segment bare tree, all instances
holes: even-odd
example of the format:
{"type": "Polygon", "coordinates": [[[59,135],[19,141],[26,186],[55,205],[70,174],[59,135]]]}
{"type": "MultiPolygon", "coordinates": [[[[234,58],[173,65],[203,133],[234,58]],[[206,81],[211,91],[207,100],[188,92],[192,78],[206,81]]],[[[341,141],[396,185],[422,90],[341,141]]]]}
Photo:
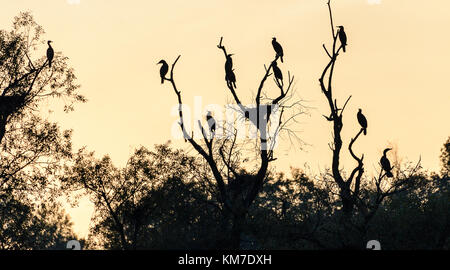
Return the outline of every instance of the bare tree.
{"type": "Polygon", "coordinates": [[[340,200],[342,201],[342,210],[348,221],[356,208],[364,215],[364,224],[368,223],[383,200],[385,198],[396,193],[406,190],[413,182],[410,177],[420,170],[420,161],[408,173],[399,171],[393,180],[387,180],[386,173],[381,169],[378,176],[373,179],[376,189],[376,198],[370,202],[363,199],[364,197],[361,193],[361,183],[364,173],[364,153],[359,156],[355,153],[353,148],[354,144],[364,130],[363,126],[350,141],[348,148],[350,154],[357,164],[347,178],[340,168],[340,156],[343,145],[341,134],[343,126],[343,113],[352,96],[349,96],[342,107],[338,107],[338,101],[333,95],[332,80],[336,62],[343,48],[343,44],[338,45],[339,34],[342,29],[335,31],[330,1],[327,2],[328,7],[331,27],[332,39],[332,48],[330,51],[323,43],[323,47],[330,60],[325,67],[319,80],[321,89],[327,100],[330,110],[330,116],[323,116],[333,124],[333,142],[330,146],[332,153],[332,159],[331,176],[338,187],[340,200]]]}
{"type": "MultiPolygon", "coordinates": [[[[266,80],[273,74],[273,68],[280,56],[276,55],[274,60],[265,68],[265,72],[258,86],[255,100],[256,106],[253,111],[243,105],[236,91],[235,76],[233,71],[233,80],[228,73],[226,77],[227,86],[232,96],[234,101],[239,108],[241,114],[257,128],[257,136],[256,141],[259,146],[258,153],[257,170],[250,174],[242,169],[238,169],[241,165],[238,157],[235,128],[229,127],[233,135],[221,140],[207,134],[200,121],[197,122],[203,136],[203,145],[195,140],[193,134],[188,134],[183,117],[183,106],[181,92],[177,87],[174,76],[174,68],[180,57],[179,55],[171,66],[170,77],[163,79],[170,82],[178,100],[180,125],[183,136],[207,163],[214,179],[211,183],[217,191],[217,200],[223,212],[224,222],[230,218],[230,232],[223,238],[229,240],[225,247],[240,248],[241,235],[249,208],[261,190],[268,172],[269,163],[275,160],[274,155],[274,148],[277,138],[287,121],[300,114],[296,114],[285,120],[285,110],[300,104],[296,103],[287,106],[284,102],[292,96],[289,96],[295,78],[288,73],[287,84],[274,78],[275,84],[281,93],[273,99],[264,98],[264,89],[266,80]],[[267,133],[269,125],[277,125],[276,131],[272,134],[267,133]],[[275,118],[271,117],[276,110],[279,114],[275,118]],[[264,103],[267,99],[270,102],[264,103]]],[[[223,53],[226,60],[228,55],[225,47],[222,43],[223,37],[217,46],[223,53]]]]}
{"type": "Polygon", "coordinates": [[[342,200],[344,213],[350,214],[352,212],[354,205],[354,196],[358,194],[359,192],[361,177],[364,171],[363,162],[364,154],[360,157],[356,156],[352,148],[353,144],[359,137],[363,131],[363,127],[351,141],[348,148],[351,155],[356,160],[358,164],[347,179],[344,178],[339,167],[340,163],[340,154],[343,144],[341,136],[341,132],[343,127],[343,123],[342,119],[344,110],[351,97],[351,96],[347,99],[342,108],[338,107],[337,100],[333,98],[332,84],[333,74],[337,58],[342,48],[342,43],[339,47],[337,44],[339,33],[335,31],[330,2],[329,0],[327,4],[328,6],[331,26],[332,40],[333,40],[331,54],[323,43],[323,47],[330,60],[324,69],[319,80],[322,91],[326,98],[330,109],[330,116],[323,116],[329,121],[333,123],[333,136],[334,142],[330,147],[333,153],[332,164],[332,175],[340,190],[340,196],[342,200]],[[353,193],[351,187],[354,179],[355,181],[353,193]],[[325,78],[328,73],[328,84],[325,83],[325,78]]]}

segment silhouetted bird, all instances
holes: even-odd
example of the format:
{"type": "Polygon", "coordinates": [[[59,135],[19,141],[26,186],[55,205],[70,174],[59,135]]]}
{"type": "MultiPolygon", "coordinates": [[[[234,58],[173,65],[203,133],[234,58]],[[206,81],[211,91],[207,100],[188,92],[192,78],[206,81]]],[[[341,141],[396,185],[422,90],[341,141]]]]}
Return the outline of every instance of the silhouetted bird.
{"type": "Polygon", "coordinates": [[[165,75],[167,74],[169,67],[166,61],[165,60],[161,60],[158,64],[162,64],[161,68],[160,68],[161,84],[163,84],[165,79],[165,75]]]}
{"type": "Polygon", "coordinates": [[[51,45],[52,41],[50,40],[47,42],[49,47],[47,50],[47,59],[49,63],[49,68],[51,68],[53,57],[54,59],[54,51],[51,45]]]}
{"type": "Polygon", "coordinates": [[[235,74],[233,70],[228,70],[230,71],[226,71],[226,74],[225,79],[227,83],[231,88],[231,86],[235,88],[236,88],[236,78],[235,74]]]}
{"type": "Polygon", "coordinates": [[[282,46],[277,42],[275,37],[273,37],[272,42],[273,47],[276,53],[280,58],[282,63],[283,63],[283,57],[284,55],[282,46]]]}
{"type": "Polygon", "coordinates": [[[233,64],[231,56],[234,54],[228,54],[226,58],[225,69],[226,72],[234,70],[233,69],[233,64]]]}
{"type": "Polygon", "coordinates": [[[214,134],[215,133],[216,125],[215,119],[212,117],[211,112],[208,111],[206,118],[207,122],[208,122],[209,130],[212,133],[210,134],[214,134]]]}
{"type": "Polygon", "coordinates": [[[363,130],[365,136],[367,133],[367,121],[366,117],[362,114],[362,110],[360,108],[357,114],[357,117],[358,121],[361,126],[363,130]]]}
{"type": "Polygon", "coordinates": [[[344,30],[344,26],[338,26],[339,30],[339,38],[342,45],[343,51],[344,52],[346,52],[346,48],[345,50],[347,43],[347,38],[346,34],[344,30]]]}
{"type": "Polygon", "coordinates": [[[272,65],[273,71],[276,79],[281,81],[282,84],[283,76],[281,70],[278,68],[277,63],[275,60],[272,65]]]}
{"type": "Polygon", "coordinates": [[[392,169],[389,161],[386,155],[388,151],[392,150],[391,148],[387,148],[383,151],[383,155],[380,160],[380,161],[382,168],[386,173],[386,176],[389,177],[393,177],[393,175],[391,171],[392,169]]]}
{"type": "Polygon", "coordinates": [[[249,111],[245,111],[244,115],[245,119],[249,119],[250,115],[250,112],[249,111]]]}

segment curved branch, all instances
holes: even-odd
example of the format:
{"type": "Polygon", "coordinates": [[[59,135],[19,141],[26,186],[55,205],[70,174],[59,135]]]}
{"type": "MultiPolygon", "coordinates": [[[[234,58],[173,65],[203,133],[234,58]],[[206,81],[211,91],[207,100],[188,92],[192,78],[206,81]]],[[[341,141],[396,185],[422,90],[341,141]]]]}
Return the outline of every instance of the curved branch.
{"type": "Polygon", "coordinates": [[[221,196],[222,200],[226,207],[231,209],[231,205],[227,198],[225,185],[221,174],[213,157],[212,151],[210,146],[208,146],[208,153],[194,140],[193,136],[189,136],[186,131],[185,128],[183,117],[181,91],[178,90],[176,85],[173,73],[175,66],[181,55],[179,55],[176,59],[172,65],[170,73],[170,78],[165,80],[170,81],[173,89],[178,99],[179,106],[179,110],[180,126],[185,138],[194,148],[208,163],[217,182],[218,186],[221,196]]]}
{"type": "Polygon", "coordinates": [[[354,153],[352,147],[354,143],[363,132],[364,130],[362,127],[360,130],[355,137],[356,138],[352,138],[348,148],[351,155],[358,163],[357,167],[355,167],[347,181],[348,185],[350,186],[355,175],[358,171],[358,175],[356,176],[355,183],[355,189],[354,193],[355,193],[357,197],[359,195],[360,181],[361,178],[364,171],[363,164],[364,153],[359,159],[354,153]]]}

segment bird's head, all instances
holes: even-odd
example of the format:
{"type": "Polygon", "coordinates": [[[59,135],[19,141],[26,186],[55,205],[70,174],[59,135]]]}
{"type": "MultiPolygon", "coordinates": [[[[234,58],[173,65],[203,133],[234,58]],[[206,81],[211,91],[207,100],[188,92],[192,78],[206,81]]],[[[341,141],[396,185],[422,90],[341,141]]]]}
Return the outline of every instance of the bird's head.
{"type": "Polygon", "coordinates": [[[360,112],[362,112],[362,109],[360,108],[357,110],[360,112]]]}
{"type": "Polygon", "coordinates": [[[207,117],[211,117],[211,112],[209,111],[207,111],[207,117]]]}
{"type": "Polygon", "coordinates": [[[228,54],[227,57],[230,58],[231,58],[231,56],[235,55],[233,54],[228,54]]]}
{"type": "Polygon", "coordinates": [[[50,40],[49,39],[47,43],[50,45],[50,43],[54,42],[50,40]]]}
{"type": "Polygon", "coordinates": [[[344,26],[340,25],[342,26],[337,26],[340,30],[344,30],[344,26]]]}
{"type": "Polygon", "coordinates": [[[272,64],[273,66],[277,66],[277,61],[273,61],[272,64]]]}
{"type": "Polygon", "coordinates": [[[161,60],[156,64],[163,64],[167,62],[165,60],[161,60]]]}
{"type": "Polygon", "coordinates": [[[386,155],[388,151],[392,150],[392,148],[386,148],[383,152],[384,155],[386,155]]]}
{"type": "Polygon", "coordinates": [[[276,37],[273,37],[272,40],[276,41],[276,37]]]}

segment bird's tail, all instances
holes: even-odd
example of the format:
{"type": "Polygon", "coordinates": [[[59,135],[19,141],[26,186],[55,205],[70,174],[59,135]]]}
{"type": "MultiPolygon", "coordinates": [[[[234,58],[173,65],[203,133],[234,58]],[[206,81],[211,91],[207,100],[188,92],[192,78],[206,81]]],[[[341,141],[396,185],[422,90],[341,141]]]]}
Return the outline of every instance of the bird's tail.
{"type": "Polygon", "coordinates": [[[283,64],[283,56],[280,56],[280,59],[283,64]]]}
{"type": "Polygon", "coordinates": [[[386,171],[386,176],[389,177],[393,177],[393,175],[391,171],[386,171]]]}
{"type": "Polygon", "coordinates": [[[52,65],[52,61],[49,61],[49,67],[50,69],[52,65]]]}
{"type": "Polygon", "coordinates": [[[345,54],[346,50],[346,45],[342,45],[343,51],[345,54]]]}
{"type": "Polygon", "coordinates": [[[364,135],[367,135],[367,129],[364,129],[364,135]]]}
{"type": "Polygon", "coordinates": [[[162,76],[161,78],[161,84],[165,83],[164,82],[164,78],[162,76]]]}

